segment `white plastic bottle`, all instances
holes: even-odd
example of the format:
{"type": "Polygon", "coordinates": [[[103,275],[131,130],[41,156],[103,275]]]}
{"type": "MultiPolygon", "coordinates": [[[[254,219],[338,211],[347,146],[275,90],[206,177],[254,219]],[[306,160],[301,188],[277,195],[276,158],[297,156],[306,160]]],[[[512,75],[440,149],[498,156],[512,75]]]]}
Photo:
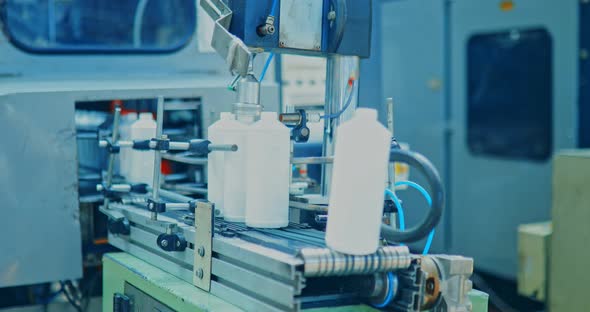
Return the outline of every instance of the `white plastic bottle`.
{"type": "MultiPolygon", "coordinates": [[[[129,159],[130,167],[128,173],[128,180],[132,183],[145,183],[151,185],[153,182],[153,170],[155,155],[155,151],[138,151],[134,150],[130,152],[129,159]]],[[[157,125],[153,117],[152,113],[146,112],[148,113],[141,113],[138,120],[131,125],[130,136],[130,140],[147,140],[155,138],[157,125]]]]}
{"type": "MultiPolygon", "coordinates": [[[[216,210],[220,212],[219,216],[223,216],[224,206],[224,202],[223,198],[224,194],[223,190],[224,186],[224,162],[226,153],[222,152],[213,152],[208,155],[207,178],[208,176],[208,200],[215,204],[216,210]]],[[[227,123],[236,119],[232,113],[222,112],[218,121],[211,125],[208,129],[208,140],[215,144],[224,144],[228,143],[225,133],[227,127],[227,123]]]]}
{"type": "Polygon", "coordinates": [[[382,221],[385,183],[388,172],[389,153],[391,141],[391,133],[377,121],[377,114],[376,110],[360,108],[356,112],[352,119],[344,123],[337,129],[336,136],[334,159],[326,234],[326,242],[328,246],[338,252],[355,255],[366,255],[376,252],[379,245],[380,227],[382,221]]]}
{"type": "Polygon", "coordinates": [[[246,190],[246,161],[247,151],[246,136],[249,125],[236,120],[231,119],[224,122],[224,135],[226,144],[236,144],[239,149],[235,152],[228,152],[224,154],[223,185],[223,211],[225,220],[232,222],[245,222],[246,190]]]}
{"type": "Polygon", "coordinates": [[[278,120],[277,112],[263,112],[260,120],[249,127],[247,142],[248,146],[246,184],[247,188],[246,209],[246,225],[258,228],[277,228],[286,227],[289,222],[289,193],[290,171],[290,130],[278,120]]]}
{"type": "MultiPolygon", "coordinates": [[[[121,121],[119,129],[120,136],[120,140],[125,141],[131,140],[131,126],[138,118],[136,112],[129,112],[129,113],[121,115],[121,121]]],[[[131,167],[131,162],[130,155],[133,151],[129,148],[122,148],[119,154],[120,166],[119,173],[125,177],[128,178],[129,171],[131,167]]]]}

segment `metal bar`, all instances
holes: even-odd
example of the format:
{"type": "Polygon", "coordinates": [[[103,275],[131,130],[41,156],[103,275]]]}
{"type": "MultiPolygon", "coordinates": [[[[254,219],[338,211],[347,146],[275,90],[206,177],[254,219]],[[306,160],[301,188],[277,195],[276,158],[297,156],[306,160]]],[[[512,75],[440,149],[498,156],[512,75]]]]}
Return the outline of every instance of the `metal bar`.
{"type": "Polygon", "coordinates": [[[290,208],[303,210],[316,212],[327,213],[328,211],[328,207],[326,206],[312,204],[299,202],[295,201],[291,201],[290,200],[289,205],[290,208]]]}
{"type": "MultiPolygon", "coordinates": [[[[155,151],[154,166],[153,171],[153,175],[152,196],[153,200],[157,202],[159,199],[160,182],[161,170],[161,151],[155,151]]],[[[162,134],[163,130],[164,108],[164,97],[159,96],[157,102],[157,119],[156,138],[164,138],[162,134]]],[[[152,211],[151,216],[151,220],[157,220],[157,213],[152,211]]]]}
{"type": "MultiPolygon", "coordinates": [[[[111,139],[114,145],[117,141],[119,134],[119,128],[121,109],[118,105],[115,110],[112,135],[111,139]]],[[[107,189],[111,187],[112,183],[114,167],[116,154],[112,153],[109,156],[109,161],[108,165],[106,181],[106,185],[107,189]]],[[[110,201],[108,197],[104,197],[103,205],[107,210],[109,205],[110,201]]]]}
{"type": "MultiPolygon", "coordinates": [[[[357,81],[352,88],[357,89],[359,85],[358,78],[360,61],[358,57],[352,56],[330,55],[327,59],[325,107],[324,115],[328,118],[324,118],[324,132],[323,151],[322,156],[327,157],[333,156],[334,152],[335,135],[336,129],[341,123],[352,118],[353,113],[358,105],[358,90],[352,90],[347,93],[350,76],[354,76],[357,81]],[[349,107],[337,117],[333,118],[328,117],[340,113],[346,105],[348,95],[352,96],[351,103],[349,107]]],[[[332,166],[325,164],[322,168],[321,195],[325,196],[329,196],[332,173],[332,166]]]]}
{"type": "Polygon", "coordinates": [[[210,144],[208,147],[209,151],[211,152],[215,151],[234,152],[238,151],[238,146],[235,144],[210,144]]]}
{"type": "Polygon", "coordinates": [[[212,261],[212,271],[215,276],[236,285],[251,292],[255,295],[288,307],[293,305],[294,297],[296,296],[294,287],[292,285],[280,282],[265,274],[259,274],[233,264],[214,258],[212,261]]]}
{"type": "MultiPolygon", "coordinates": [[[[387,98],[386,103],[387,101],[387,123],[388,129],[391,133],[393,138],[394,136],[394,103],[393,98],[387,98]]],[[[388,188],[393,192],[395,192],[395,167],[394,163],[390,162],[388,166],[388,173],[389,177],[388,182],[388,188]]]]}
{"type": "Polygon", "coordinates": [[[161,194],[159,195],[170,200],[177,201],[183,203],[188,203],[188,202],[193,200],[193,198],[176,193],[175,192],[163,189],[160,189],[159,193],[161,194]]]}
{"type": "Polygon", "coordinates": [[[206,195],[208,194],[208,190],[206,188],[202,188],[194,187],[186,185],[175,185],[174,188],[175,191],[193,193],[202,195],[206,195]]]}
{"type": "Polygon", "coordinates": [[[206,291],[211,291],[212,260],[212,249],[213,227],[213,212],[214,208],[212,203],[208,202],[199,202],[195,210],[195,222],[194,249],[193,284],[198,287],[206,291]]]}
{"type": "MultiPolygon", "coordinates": [[[[180,150],[185,151],[189,149],[190,148],[190,144],[187,142],[169,142],[169,150],[180,150]]],[[[151,143],[150,146],[151,148],[151,143]]],[[[155,148],[155,145],[154,146],[155,148]]]]}
{"type": "Polygon", "coordinates": [[[291,160],[291,164],[297,165],[304,164],[332,164],[335,158],[331,157],[300,157],[298,158],[292,158],[291,160]]]}
{"type": "Polygon", "coordinates": [[[201,158],[191,157],[175,154],[166,154],[162,155],[163,160],[164,159],[176,162],[192,165],[206,165],[208,162],[208,158],[201,158]]]}

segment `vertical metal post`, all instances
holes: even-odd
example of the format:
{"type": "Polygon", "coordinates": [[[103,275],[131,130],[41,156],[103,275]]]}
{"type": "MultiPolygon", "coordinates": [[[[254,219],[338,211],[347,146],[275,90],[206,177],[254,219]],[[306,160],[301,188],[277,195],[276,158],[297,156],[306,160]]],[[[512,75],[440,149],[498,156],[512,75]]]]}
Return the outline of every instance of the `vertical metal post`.
{"type": "MultiPolygon", "coordinates": [[[[158,202],[159,198],[160,183],[161,169],[161,153],[158,149],[155,152],[153,174],[152,197],[155,202],[158,202]]],[[[162,133],[163,133],[164,106],[164,97],[160,96],[157,100],[157,113],[156,120],[157,124],[156,133],[156,139],[165,138],[162,133]]],[[[158,212],[151,212],[151,220],[157,220],[158,212]]]]}
{"type": "MultiPolygon", "coordinates": [[[[116,105],[114,114],[113,127],[111,140],[111,144],[116,144],[118,140],[121,109],[118,105],[117,107],[116,105]]],[[[114,173],[114,166],[117,154],[111,153],[109,155],[109,160],[106,179],[106,185],[107,191],[112,186],[112,182],[114,173]]],[[[104,209],[108,209],[110,201],[106,195],[103,202],[104,209]]]]}
{"type": "MultiPolygon", "coordinates": [[[[323,157],[332,157],[334,153],[335,136],[337,127],[343,122],[349,120],[353,115],[358,105],[359,67],[360,61],[358,57],[354,56],[331,55],[327,59],[326,87],[324,129],[323,152],[323,157]],[[351,76],[355,77],[356,81],[352,95],[353,97],[350,105],[347,110],[335,118],[329,118],[329,116],[339,113],[346,105],[347,97],[351,96],[348,90],[348,83],[351,76]]],[[[332,164],[324,164],[322,167],[322,175],[321,192],[322,196],[328,197],[330,193],[330,186],[332,174],[332,164]]]]}
{"type": "MultiPolygon", "coordinates": [[[[387,98],[386,102],[387,106],[387,123],[388,129],[391,133],[393,138],[394,136],[394,103],[393,98],[387,98]]],[[[394,163],[390,162],[389,164],[388,173],[389,177],[388,181],[388,185],[389,189],[393,192],[395,192],[395,170],[394,163]]]]}

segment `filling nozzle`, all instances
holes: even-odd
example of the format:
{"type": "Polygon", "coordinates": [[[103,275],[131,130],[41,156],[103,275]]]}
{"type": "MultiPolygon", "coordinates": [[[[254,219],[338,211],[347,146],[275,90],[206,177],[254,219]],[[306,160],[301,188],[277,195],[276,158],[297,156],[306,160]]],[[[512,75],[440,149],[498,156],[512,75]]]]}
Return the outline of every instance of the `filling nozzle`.
{"type": "Polygon", "coordinates": [[[260,116],[263,108],[260,104],[260,83],[252,73],[240,78],[237,84],[237,90],[238,96],[237,103],[234,104],[234,112],[236,119],[245,123],[252,123],[260,119],[260,116]]]}

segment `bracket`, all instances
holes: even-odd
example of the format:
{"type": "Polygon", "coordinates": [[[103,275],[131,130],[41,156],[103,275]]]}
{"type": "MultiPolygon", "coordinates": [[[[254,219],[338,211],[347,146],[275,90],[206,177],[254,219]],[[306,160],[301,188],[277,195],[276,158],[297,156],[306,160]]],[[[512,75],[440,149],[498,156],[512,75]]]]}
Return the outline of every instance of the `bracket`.
{"type": "Polygon", "coordinates": [[[249,73],[252,58],[252,54],[247,46],[240,39],[229,32],[229,28],[231,23],[233,13],[227,5],[221,0],[201,0],[200,5],[205,11],[215,22],[215,26],[211,45],[226,61],[229,64],[231,73],[245,77],[249,73]]]}
{"type": "Polygon", "coordinates": [[[195,226],[193,280],[194,285],[206,291],[210,291],[211,283],[212,243],[214,215],[214,204],[206,201],[198,201],[195,211],[195,226]]]}

